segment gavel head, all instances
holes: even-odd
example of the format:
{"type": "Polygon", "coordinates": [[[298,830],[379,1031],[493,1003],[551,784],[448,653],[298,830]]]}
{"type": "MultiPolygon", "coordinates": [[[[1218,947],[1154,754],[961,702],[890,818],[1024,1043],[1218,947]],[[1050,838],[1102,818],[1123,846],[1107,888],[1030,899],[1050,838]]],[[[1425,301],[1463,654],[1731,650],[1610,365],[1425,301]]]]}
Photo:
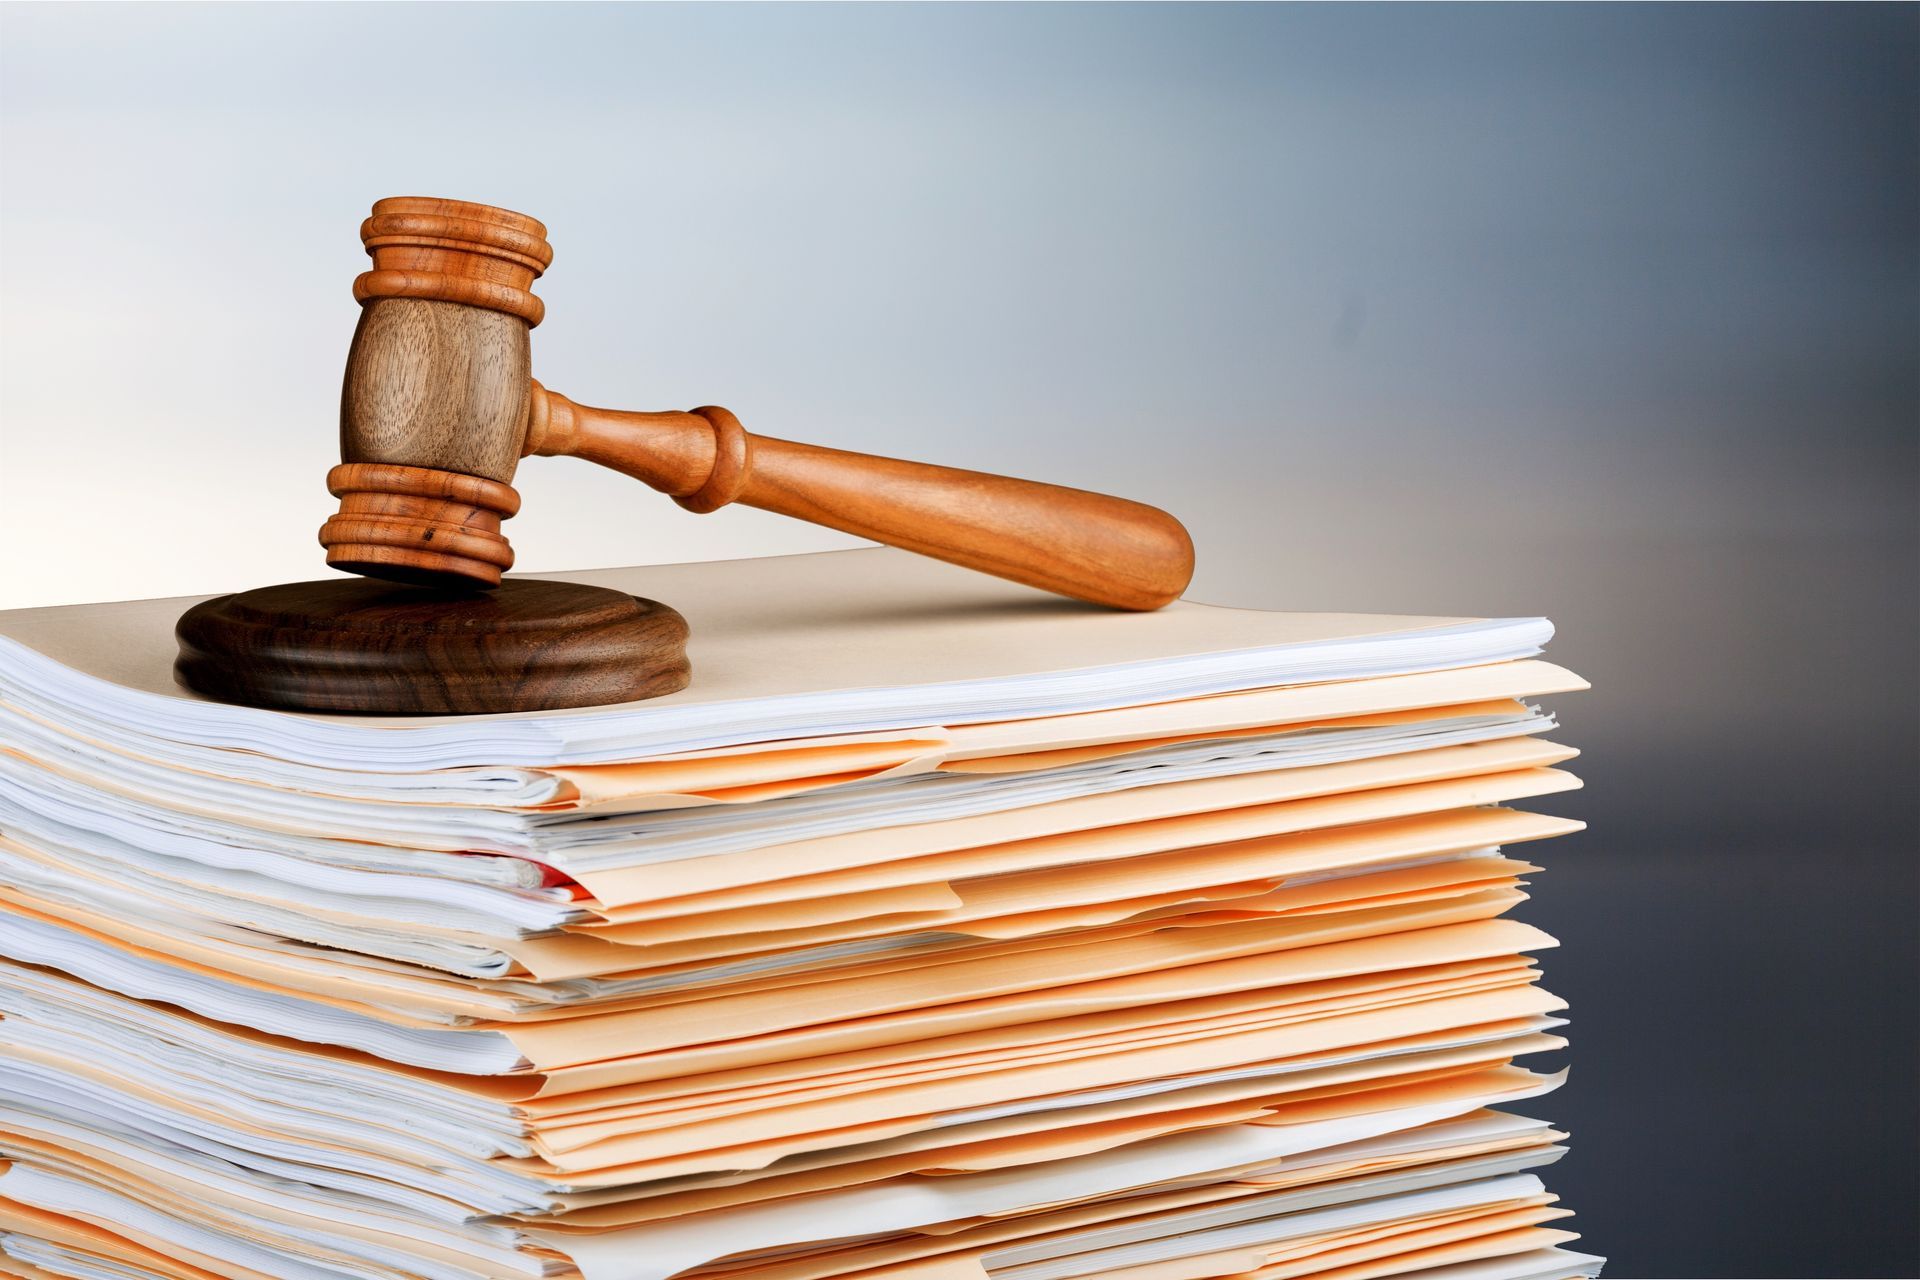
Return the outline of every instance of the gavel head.
{"type": "Polygon", "coordinates": [[[529,334],[545,309],[530,287],[552,260],[544,225],[530,217],[485,205],[425,198],[379,200],[360,232],[374,267],[356,279],[353,291],[363,308],[349,354],[341,406],[341,465],[330,471],[327,483],[342,505],[319,532],[330,566],[385,579],[445,586],[495,586],[514,556],[499,526],[520,504],[510,483],[526,437],[531,387],[529,334]]]}

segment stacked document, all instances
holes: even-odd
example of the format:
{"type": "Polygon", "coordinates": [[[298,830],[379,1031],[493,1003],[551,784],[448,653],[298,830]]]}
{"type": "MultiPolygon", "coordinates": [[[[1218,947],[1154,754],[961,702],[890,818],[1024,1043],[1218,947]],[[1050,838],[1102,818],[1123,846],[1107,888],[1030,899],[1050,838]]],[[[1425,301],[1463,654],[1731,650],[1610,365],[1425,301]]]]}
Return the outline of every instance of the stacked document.
{"type": "Polygon", "coordinates": [[[650,702],[528,715],[399,719],[286,714],[204,701],[171,681],[178,599],[0,613],[0,1272],[35,1277],[824,1280],[1203,1280],[1208,1277],[1556,1280],[1598,1274],[1540,1179],[1565,1137],[1529,1109],[1560,1082],[1562,1003],[1537,985],[1536,957],[1553,940],[1516,919],[1533,843],[1580,826],[1524,806],[1577,785],[1538,698],[1585,686],[1541,658],[1547,622],[1260,613],[1182,603],[1152,615],[1100,611],[890,550],[568,575],[673,604],[691,623],[692,688],[650,702]]]}

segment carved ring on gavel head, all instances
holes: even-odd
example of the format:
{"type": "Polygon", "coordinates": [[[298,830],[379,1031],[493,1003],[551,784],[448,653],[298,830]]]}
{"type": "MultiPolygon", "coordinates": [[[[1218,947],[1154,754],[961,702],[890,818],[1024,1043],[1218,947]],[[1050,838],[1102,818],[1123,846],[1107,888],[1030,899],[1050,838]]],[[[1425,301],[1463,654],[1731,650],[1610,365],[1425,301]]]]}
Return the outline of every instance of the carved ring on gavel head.
{"type": "Polygon", "coordinates": [[[353,285],[362,310],[348,358],[341,408],[341,463],[327,478],[341,505],[319,532],[330,565],[369,576],[435,585],[495,586],[514,558],[500,527],[520,506],[511,481],[522,455],[576,456],[631,475],[696,513],[737,502],[786,514],[1076,598],[1129,609],[1154,609],[1177,597],[1192,575],[1192,545],[1179,521],[1151,506],[1070,488],[822,448],[749,434],[725,408],[639,413],[589,408],[544,388],[530,376],[530,330],[542,320],[545,306],[530,290],[553,259],[543,223],[479,203],[398,197],[378,202],[360,232],[373,264],[353,285]]]}

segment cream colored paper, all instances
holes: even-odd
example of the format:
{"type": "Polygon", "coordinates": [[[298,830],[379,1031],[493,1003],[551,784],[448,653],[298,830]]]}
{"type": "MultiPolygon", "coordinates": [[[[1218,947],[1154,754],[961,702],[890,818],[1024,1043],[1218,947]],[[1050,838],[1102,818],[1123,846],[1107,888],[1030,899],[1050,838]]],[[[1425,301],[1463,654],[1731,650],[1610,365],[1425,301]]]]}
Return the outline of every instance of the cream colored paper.
{"type": "MultiPolygon", "coordinates": [[[[1283,1128],[1229,1127],[1198,1140],[1180,1139],[1138,1145],[1117,1156],[1101,1152],[1055,1165],[1042,1176],[993,1174],[923,1186],[857,1188],[577,1238],[531,1232],[574,1258],[588,1280],[659,1280],[728,1254],[790,1240],[829,1239],[841,1234],[934,1222],[990,1211],[1003,1201],[1007,1208],[1035,1207],[1070,1197],[1153,1185],[1208,1169],[1226,1173],[1250,1160],[1271,1160],[1284,1150],[1305,1150],[1469,1112],[1495,1096],[1513,1096],[1554,1086],[1523,1072],[1497,1072],[1425,1088],[1426,1102],[1401,1096],[1396,1111],[1346,1111],[1283,1128]]],[[[1347,1108],[1380,1104],[1362,1094],[1348,1100],[1347,1108]]]]}
{"type": "Polygon", "coordinates": [[[782,882],[864,867],[930,864],[935,855],[973,851],[968,858],[956,858],[939,874],[914,877],[917,882],[1159,851],[1467,807],[1576,788],[1578,779],[1553,770],[1501,769],[1502,759],[1523,759],[1554,748],[1528,740],[1417,752],[1418,761],[1392,758],[1168,785],[959,819],[787,843],[774,848],[607,871],[578,870],[574,875],[614,919],[647,918],[765,901],[774,895],[805,898],[811,885],[782,882]],[[770,865],[784,874],[771,878],[785,890],[768,890],[770,865]],[[1403,777],[1438,777],[1438,781],[1394,784],[1403,777]],[[728,890],[747,890],[725,900],[717,895],[728,890]],[[661,904],[681,899],[677,911],[661,904]]]}
{"type": "MultiPolygon", "coordinates": [[[[824,691],[994,678],[1147,661],[1174,654],[1219,652],[1406,631],[1461,622],[1465,619],[1337,614],[1291,614],[1218,608],[1181,601],[1156,612],[1130,613],[1087,606],[891,548],[770,558],[531,575],[596,585],[667,602],[689,619],[694,680],[690,689],[645,703],[651,707],[700,704],[824,691]]],[[[174,624],[182,611],[208,597],[185,597],[0,612],[0,634],[89,675],[135,690],[187,699],[198,697],[173,682],[174,624]]],[[[430,717],[380,720],[354,716],[353,723],[406,728],[476,718],[430,717]]],[[[533,713],[533,718],[578,716],[575,711],[533,713]]]]}

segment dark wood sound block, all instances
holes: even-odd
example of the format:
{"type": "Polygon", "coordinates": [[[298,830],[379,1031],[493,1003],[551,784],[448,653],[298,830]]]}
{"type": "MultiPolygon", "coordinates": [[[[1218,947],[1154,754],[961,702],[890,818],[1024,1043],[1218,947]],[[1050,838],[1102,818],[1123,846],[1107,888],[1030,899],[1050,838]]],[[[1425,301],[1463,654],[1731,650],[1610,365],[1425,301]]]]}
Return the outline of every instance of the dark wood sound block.
{"type": "Polygon", "coordinates": [[[175,628],[180,650],[175,676],[192,689],[223,701],[283,710],[373,714],[466,714],[550,710],[639,700],[678,691],[688,685],[687,625],[679,613],[665,605],[596,586],[511,578],[492,591],[447,590],[354,578],[275,585],[205,601],[184,613],[175,628]]]}

